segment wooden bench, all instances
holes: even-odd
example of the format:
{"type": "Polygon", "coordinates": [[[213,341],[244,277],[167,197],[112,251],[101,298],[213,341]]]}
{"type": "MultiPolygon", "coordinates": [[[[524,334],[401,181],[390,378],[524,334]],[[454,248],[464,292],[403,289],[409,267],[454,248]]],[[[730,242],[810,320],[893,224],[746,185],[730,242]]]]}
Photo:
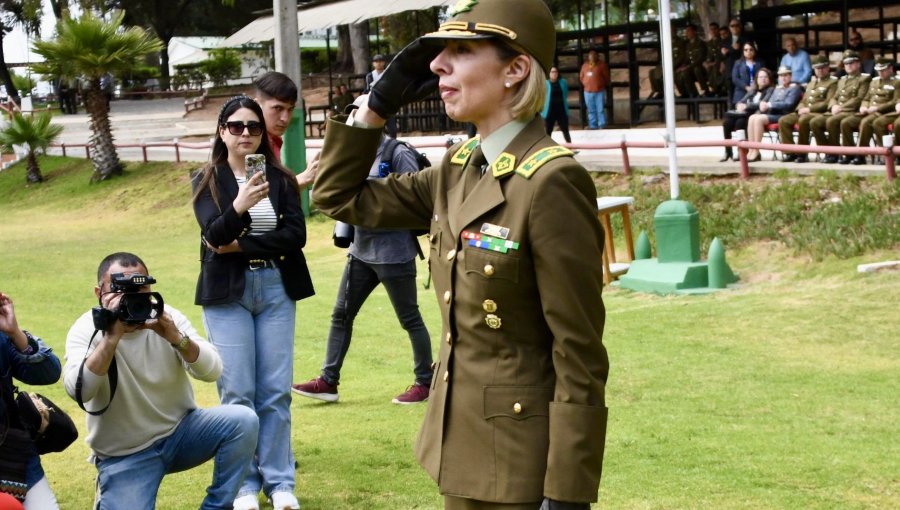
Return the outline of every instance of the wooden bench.
{"type": "Polygon", "coordinates": [[[204,90],[202,94],[198,97],[185,99],[184,104],[186,114],[190,112],[191,110],[203,108],[208,100],[208,96],[206,91],[204,90]]]}
{"type": "MultiPolygon", "coordinates": [[[[718,119],[723,118],[728,105],[728,97],[675,97],[675,106],[685,106],[688,119],[700,122],[700,106],[707,104],[713,106],[713,118],[718,119]]],[[[633,102],[632,121],[632,126],[640,123],[640,115],[644,107],[649,106],[655,106],[659,107],[659,111],[660,121],[664,120],[664,98],[649,98],[647,99],[640,99],[633,102]]]]}
{"type": "Polygon", "coordinates": [[[314,106],[309,106],[307,109],[305,122],[307,129],[308,137],[313,137],[313,129],[315,128],[319,137],[322,137],[324,132],[325,127],[331,109],[329,105],[318,105],[314,106]],[[321,111],[321,118],[314,113],[321,111]]]}

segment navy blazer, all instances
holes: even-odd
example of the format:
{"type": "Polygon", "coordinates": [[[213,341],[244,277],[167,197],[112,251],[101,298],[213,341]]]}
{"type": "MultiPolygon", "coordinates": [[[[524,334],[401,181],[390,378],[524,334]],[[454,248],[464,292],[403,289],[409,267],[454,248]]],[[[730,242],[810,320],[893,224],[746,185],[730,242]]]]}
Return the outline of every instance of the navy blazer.
{"type": "Polygon", "coordinates": [[[786,87],[778,86],[777,85],[767,101],[769,104],[769,109],[766,113],[770,115],[783,115],[793,112],[796,107],[799,103],[802,97],[803,93],[802,87],[793,82],[786,87]]]}
{"type": "MultiPolygon", "coordinates": [[[[292,300],[299,300],[313,295],[314,291],[308,268],[302,250],[306,241],[306,227],[298,196],[294,188],[288,181],[289,177],[277,168],[267,165],[266,176],[269,183],[269,198],[278,219],[276,230],[259,235],[249,235],[252,220],[248,211],[239,216],[233,208],[233,201],[238,193],[238,184],[229,166],[225,164],[215,168],[215,183],[219,206],[214,202],[209,188],[203,190],[194,202],[194,212],[201,229],[202,237],[215,246],[224,246],[237,239],[242,251],[220,255],[207,248],[201,238],[201,270],[196,290],[195,305],[211,305],[231,303],[242,298],[245,283],[244,276],[250,259],[273,260],[280,271],[286,293],[292,300]]],[[[203,174],[198,172],[191,183],[195,192],[203,174]]]]}
{"type": "MultiPolygon", "coordinates": [[[[745,59],[741,58],[735,62],[731,71],[733,90],[732,102],[736,103],[739,102],[747,92],[746,86],[754,84],[755,77],[761,68],[765,67],[763,60],[759,58],[755,59],[754,71],[752,77],[746,63],[745,59]]],[[[773,87],[776,84],[772,83],[773,87]]]]}

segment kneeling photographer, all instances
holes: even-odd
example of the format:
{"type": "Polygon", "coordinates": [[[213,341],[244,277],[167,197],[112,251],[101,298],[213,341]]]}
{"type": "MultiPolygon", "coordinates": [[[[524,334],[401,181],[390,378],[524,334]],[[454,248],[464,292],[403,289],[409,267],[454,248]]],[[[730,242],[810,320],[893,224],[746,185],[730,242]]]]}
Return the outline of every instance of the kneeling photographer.
{"type": "Polygon", "coordinates": [[[197,409],[188,375],[205,382],[216,382],[222,371],[222,361],[215,347],[201,338],[189,321],[181,312],[164,304],[162,296],[150,290],[155,279],[149,275],[146,264],[134,254],[121,252],[108,255],[98,267],[98,286],[93,289],[100,305],[83,314],[70,329],[67,337],[64,376],[66,390],[87,413],[87,442],[93,452],[92,460],[98,471],[96,508],[104,510],[132,508],[153,509],[162,477],[167,474],[189,469],[215,458],[213,478],[200,509],[230,509],[256,445],[258,418],[244,406],[225,405],[207,409],[197,409]]]}

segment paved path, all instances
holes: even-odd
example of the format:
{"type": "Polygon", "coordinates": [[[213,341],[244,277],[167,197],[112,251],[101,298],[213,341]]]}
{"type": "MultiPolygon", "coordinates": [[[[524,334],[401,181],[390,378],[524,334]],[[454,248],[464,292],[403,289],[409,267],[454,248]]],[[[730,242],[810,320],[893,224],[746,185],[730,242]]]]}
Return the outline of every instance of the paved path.
{"type": "MultiPolygon", "coordinates": [[[[110,115],[116,142],[120,144],[169,141],[191,137],[195,140],[213,136],[213,114],[199,115],[193,114],[185,120],[182,98],[148,100],[121,100],[113,102],[110,115]]],[[[735,162],[719,163],[724,151],[721,147],[678,148],[678,165],[680,174],[737,174],[740,166],[735,162]]],[[[575,146],[581,143],[619,143],[624,137],[629,141],[662,142],[665,138],[665,127],[649,127],[632,129],[580,130],[570,131],[575,146]]],[[[772,151],[763,151],[763,161],[751,164],[751,172],[770,173],[783,168],[802,174],[812,173],[826,168],[862,175],[885,175],[884,165],[835,165],[782,163],[774,160],[772,151]]],[[[576,157],[588,170],[621,172],[623,167],[621,151],[617,149],[607,150],[580,149],[576,157]]],[[[632,148],[628,150],[631,169],[642,172],[668,172],[668,153],[663,148],[648,149],[632,148]]],[[[69,144],[87,142],[90,136],[89,117],[84,113],[55,116],[53,122],[66,127],[59,141],[69,144]]],[[[705,141],[722,139],[721,125],[711,122],[702,126],[688,124],[677,128],[677,141],[705,141]]],[[[444,152],[443,148],[427,146],[442,145],[448,136],[400,137],[418,146],[426,146],[423,150],[434,163],[440,160],[444,152]]],[[[208,160],[208,149],[181,149],[181,160],[202,162],[208,160]]],[[[173,148],[147,148],[148,156],[151,160],[175,160],[173,148]]],[[[143,156],[140,148],[123,148],[118,151],[122,160],[141,160],[143,156]]],[[[321,148],[321,139],[310,139],[308,143],[308,157],[312,157],[321,148]]],[[[70,155],[84,155],[84,148],[66,151],[70,155]]],[[[563,142],[562,133],[554,132],[553,139],[563,142]]],[[[51,149],[50,154],[61,154],[60,149],[51,149]]]]}

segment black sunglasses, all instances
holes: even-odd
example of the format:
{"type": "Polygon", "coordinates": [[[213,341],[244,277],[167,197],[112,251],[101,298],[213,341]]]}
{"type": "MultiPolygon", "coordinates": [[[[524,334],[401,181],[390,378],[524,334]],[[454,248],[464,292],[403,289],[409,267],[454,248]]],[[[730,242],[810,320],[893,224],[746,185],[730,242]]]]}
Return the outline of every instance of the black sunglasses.
{"type": "Polygon", "coordinates": [[[246,127],[250,136],[260,136],[263,131],[263,126],[261,122],[252,121],[245,124],[243,121],[231,121],[225,122],[225,126],[230,134],[237,136],[242,135],[246,127]]]}

